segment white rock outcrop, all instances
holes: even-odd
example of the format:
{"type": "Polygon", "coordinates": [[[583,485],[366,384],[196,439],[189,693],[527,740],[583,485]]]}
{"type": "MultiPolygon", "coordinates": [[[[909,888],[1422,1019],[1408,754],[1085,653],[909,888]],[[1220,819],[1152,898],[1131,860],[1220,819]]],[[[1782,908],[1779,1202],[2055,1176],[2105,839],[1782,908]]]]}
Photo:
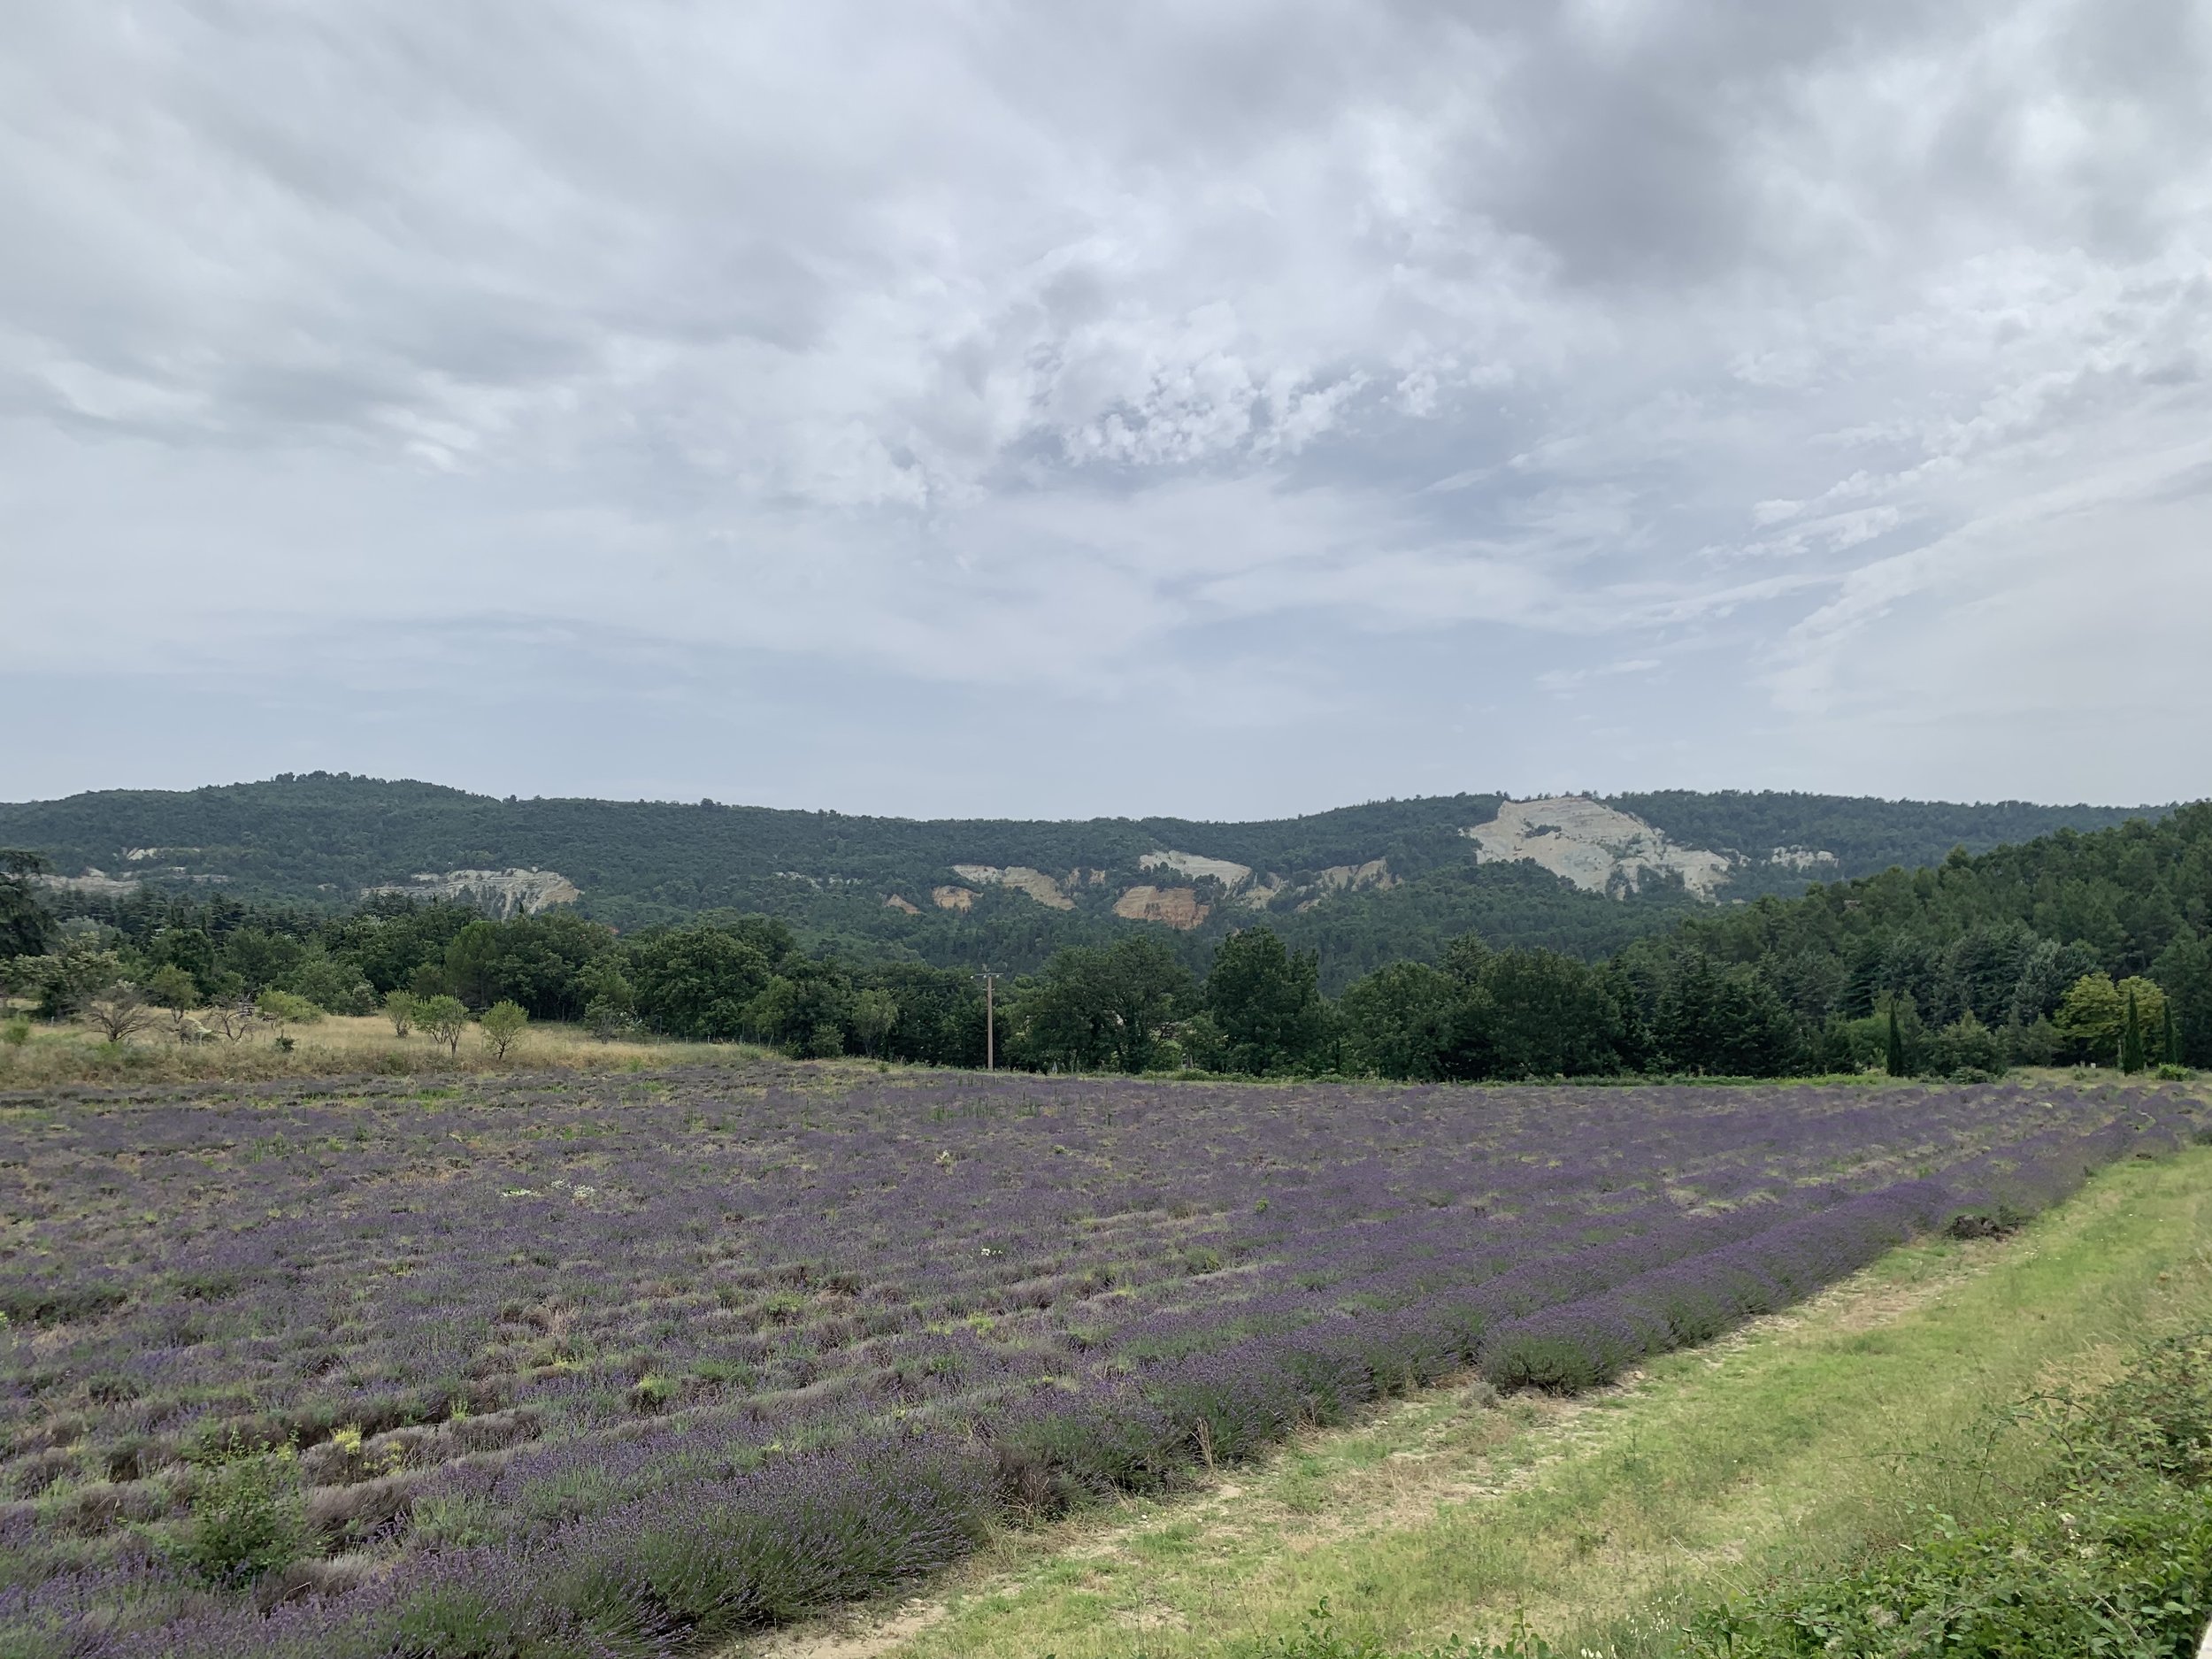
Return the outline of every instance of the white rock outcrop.
{"type": "Polygon", "coordinates": [[[1462,832],[1477,842],[1479,862],[1531,861],[1586,890],[1620,896],[1639,891],[1646,878],[1664,873],[1678,876],[1686,887],[1705,900],[1713,900],[1738,861],[1728,854],[1678,845],[1647,822],[1586,797],[1571,796],[1506,803],[1494,819],[1462,832]]]}
{"type": "Polygon", "coordinates": [[[134,872],[114,877],[95,866],[88,866],[81,875],[38,874],[31,878],[35,883],[55,890],[108,897],[126,896],[136,891],[140,879],[134,872]]]}
{"type": "Polygon", "coordinates": [[[1172,850],[1157,850],[1143,856],[1138,860],[1140,870],[1171,870],[1193,880],[1209,877],[1219,882],[1225,891],[1233,894],[1252,879],[1252,868],[1235,862],[1172,850]]]}
{"type": "Polygon", "coordinates": [[[1064,887],[1076,884],[1077,877],[1072,875],[1066,884],[1038,870],[1025,866],[1000,867],[963,864],[951,866],[955,873],[964,881],[979,886],[1002,885],[1023,892],[1038,903],[1055,910],[1074,909],[1074,901],[1068,896],[1064,887]]]}
{"type": "Polygon", "coordinates": [[[363,889],[364,896],[386,894],[470,902],[505,918],[518,913],[534,915],[554,905],[576,903],[582,896],[581,890],[560,872],[534,868],[526,869],[450,871],[441,873],[419,872],[409,882],[383,884],[363,889]]]}
{"type": "Polygon", "coordinates": [[[1834,853],[1823,849],[1801,847],[1779,847],[1771,850],[1765,862],[1770,865],[1801,872],[1817,871],[1832,877],[1839,870],[1839,860],[1834,853]]]}

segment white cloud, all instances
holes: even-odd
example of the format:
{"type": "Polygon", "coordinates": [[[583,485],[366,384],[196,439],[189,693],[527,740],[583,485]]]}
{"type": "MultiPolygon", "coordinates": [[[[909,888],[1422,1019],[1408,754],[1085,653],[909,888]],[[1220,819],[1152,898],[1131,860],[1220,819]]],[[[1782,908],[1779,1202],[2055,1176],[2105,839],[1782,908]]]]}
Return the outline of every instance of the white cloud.
{"type": "MultiPolygon", "coordinates": [[[[2064,641],[2077,707],[2115,733],[2092,764],[2064,748],[1991,739],[2003,794],[2186,793],[2202,746],[2190,700],[2161,701],[2115,591],[2198,595],[2212,351],[2212,134],[2206,20],[2185,7],[1873,4],[1851,13],[1643,0],[1543,12],[1329,4],[1113,11],[600,8],[556,4],[154,9],[89,0],[0,22],[0,211],[19,231],[0,269],[0,577],[46,628],[11,640],[0,672],[149,673],[206,717],[214,676],[303,706],[334,626],[383,664],[429,663],[455,706],[490,705],[517,657],[565,646],[596,696],[706,733],[720,714],[652,680],[649,654],[893,687],[917,723],[1000,695],[1171,725],[1199,706],[1242,732],[1343,722],[1362,752],[1305,743],[1310,803],[1434,786],[1438,754],[1457,756],[1454,787],[1517,787],[1572,744],[1587,780],[1947,790],[1946,708],[2009,733],[2048,717],[2044,681],[2013,672],[2022,640],[2064,641]],[[1604,732],[1551,727],[1552,710],[1626,671],[1644,678],[1604,732]],[[1509,703],[1473,749],[1456,738],[1474,690],[1509,703]],[[480,673],[451,650],[477,629],[480,673]]],[[[117,780],[66,718],[34,735],[13,793],[117,780]]],[[[821,744],[820,799],[873,787],[866,756],[821,744]]],[[[1212,757],[1168,748],[1163,789],[1232,787],[1212,757]]],[[[1011,760],[974,787],[1006,809],[1052,810],[1011,760]]],[[[539,787],[581,790],[616,763],[571,750],[539,787]]]]}

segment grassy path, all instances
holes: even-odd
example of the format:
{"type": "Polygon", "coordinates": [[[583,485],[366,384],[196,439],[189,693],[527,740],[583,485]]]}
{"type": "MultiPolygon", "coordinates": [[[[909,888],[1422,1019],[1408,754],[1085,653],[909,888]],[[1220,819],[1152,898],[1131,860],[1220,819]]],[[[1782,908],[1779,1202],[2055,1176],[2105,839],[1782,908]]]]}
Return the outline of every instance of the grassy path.
{"type": "Polygon", "coordinates": [[[2212,1148],[2109,1170],[2074,1201],[2007,1241],[1909,1247],[1806,1306],[1703,1350],[1670,1356],[1616,1389],[1574,1402],[1520,1396],[1492,1406],[1464,1390],[1437,1390],[1386,1410],[1360,1428],[1312,1436],[1202,1492],[1169,1502],[1127,1502],[1037,1533],[1008,1535],[936,1595],[877,1623],[787,1633],[753,1649],[797,1659],[1025,1659],[1233,1654],[1299,1626],[1303,1610],[1327,1595],[1341,1631],[1409,1645],[1502,1630],[1517,1609],[1569,1654],[1583,1644],[1634,1654],[1670,1601],[1783,1560],[1840,1553],[1901,1527],[1908,1505],[1930,1502],[1967,1517],[2003,1501],[1951,1459],[1982,1441],[1989,1410],[2045,1382],[2107,1372],[2134,1340],[2163,1330],[2212,1325],[2212,1148]]]}

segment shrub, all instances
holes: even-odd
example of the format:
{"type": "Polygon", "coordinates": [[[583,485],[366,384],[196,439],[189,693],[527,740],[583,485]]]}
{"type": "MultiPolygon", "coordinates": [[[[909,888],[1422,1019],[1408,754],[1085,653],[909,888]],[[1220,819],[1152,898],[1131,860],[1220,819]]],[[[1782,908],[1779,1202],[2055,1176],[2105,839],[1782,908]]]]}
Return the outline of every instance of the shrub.
{"type": "Polygon", "coordinates": [[[11,1322],[60,1325],[102,1315],[125,1303],[129,1293],[120,1285],[100,1281],[22,1283],[0,1288],[0,1314],[11,1322]]]}
{"type": "Polygon", "coordinates": [[[2108,1390],[2085,1397],[2062,1392],[2028,1402],[2020,1418],[2050,1442],[2049,1474],[2024,1502],[1994,1524],[1969,1528],[1941,1513],[1925,1513],[1921,1535],[1871,1555],[1840,1573],[1777,1582],[1699,1615],[1683,1632],[1686,1654],[1718,1659],[1795,1659],[1807,1654],[1866,1656],[1942,1652],[1969,1659],[2068,1659],[2092,1653],[2115,1659],[2158,1659],[2193,1652],[2212,1603],[2212,1346],[2199,1336],[2153,1346],[2108,1390]]]}
{"type": "Polygon", "coordinates": [[[634,1011],[628,1007],[612,999],[602,997],[594,999],[585,1009],[585,1025],[592,1036],[603,1043],[634,1033],[638,1023],[634,1011]]]}
{"type": "Polygon", "coordinates": [[[790,1620],[833,1602],[860,1598],[913,1580],[964,1555],[982,1536],[992,1509],[985,1471],[964,1459],[892,1444],[792,1458],[764,1473],[699,1481],[685,1491],[632,1505],[560,1537],[534,1559],[543,1583],[542,1599],[595,1631],[626,1632],[672,1623],[694,1641],[790,1620]]]}
{"type": "Polygon", "coordinates": [[[294,1024],[306,1025],[320,1020],[323,1017],[323,1010],[306,998],[288,992],[273,990],[265,992],[256,1001],[260,1017],[276,1025],[280,1035],[284,1025],[294,1024]]]}
{"type": "Polygon", "coordinates": [[[1012,1409],[994,1425],[995,1475],[1002,1497],[1018,1509],[1051,1513],[1079,1502],[1107,1499],[1118,1493],[1148,1493],[1164,1488],[1184,1464],[1179,1430],[1159,1408],[1136,1395],[1098,1391],[1087,1399],[1037,1401],[1012,1409]]]}
{"type": "Polygon", "coordinates": [[[192,1502],[190,1520],[178,1550],[180,1557],[198,1574],[218,1584],[236,1584],[291,1563],[305,1548],[307,1531],[296,1458],[288,1447],[267,1455],[244,1453],[234,1432],[226,1458],[205,1471],[192,1502]]]}

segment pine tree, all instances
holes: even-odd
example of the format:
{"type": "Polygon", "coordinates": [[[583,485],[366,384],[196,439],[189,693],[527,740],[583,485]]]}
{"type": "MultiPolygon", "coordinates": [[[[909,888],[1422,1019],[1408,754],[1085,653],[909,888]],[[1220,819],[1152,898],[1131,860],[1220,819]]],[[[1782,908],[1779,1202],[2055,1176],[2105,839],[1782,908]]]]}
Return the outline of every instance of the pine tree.
{"type": "Polygon", "coordinates": [[[2144,1069],[2145,1058],[2143,1034],[2136,994],[2131,989],[2126,1000],[2119,1052],[2119,1067],[2124,1074],[2137,1074],[2144,1069]]]}
{"type": "Polygon", "coordinates": [[[1886,1069],[1889,1076],[1901,1077],[1906,1075],[1904,1047],[1895,1003],[1893,999],[1888,1010],[1886,1038],[1886,1069]]]}

